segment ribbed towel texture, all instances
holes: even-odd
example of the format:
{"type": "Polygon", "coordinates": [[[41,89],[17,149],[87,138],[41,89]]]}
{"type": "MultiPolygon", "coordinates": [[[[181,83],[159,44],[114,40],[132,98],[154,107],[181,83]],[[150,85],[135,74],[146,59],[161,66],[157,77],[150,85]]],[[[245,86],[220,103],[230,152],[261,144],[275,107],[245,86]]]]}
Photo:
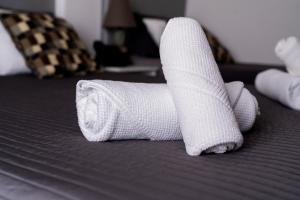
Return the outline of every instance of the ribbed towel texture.
{"type": "MultiPolygon", "coordinates": [[[[79,125],[85,137],[90,141],[100,141],[130,139],[170,140],[181,140],[182,136],[179,125],[177,114],[173,100],[169,90],[166,84],[155,84],[133,83],[100,80],[88,81],[83,80],[78,82],[77,87],[77,105],[79,125]]],[[[241,131],[247,131],[253,126],[258,112],[258,105],[255,97],[245,88],[243,82],[232,82],[226,84],[226,88],[241,131]]]]}
{"type": "Polygon", "coordinates": [[[258,74],[255,81],[255,86],[258,91],[263,94],[270,98],[280,102],[285,105],[291,108],[296,110],[300,110],[300,77],[298,77],[294,76],[282,71],[274,69],[270,69],[265,71],[258,74]]]}
{"type": "Polygon", "coordinates": [[[212,153],[223,153],[227,151],[239,149],[243,142],[243,137],[239,129],[237,122],[230,104],[229,98],[223,81],[205,35],[200,25],[195,20],[188,18],[174,18],[169,21],[161,38],[160,49],[160,55],[165,77],[177,110],[178,119],[183,137],[187,153],[192,156],[200,155],[203,152],[212,153]]]}
{"type": "Polygon", "coordinates": [[[231,106],[233,110],[239,126],[240,130],[243,132],[250,130],[253,126],[255,122],[256,118],[260,113],[259,106],[256,97],[254,96],[245,88],[243,83],[238,81],[227,83],[225,85],[230,100],[231,106]]]}
{"type": "Polygon", "coordinates": [[[300,44],[297,38],[295,37],[290,37],[285,39],[283,39],[278,42],[275,48],[275,52],[278,57],[283,61],[289,74],[296,76],[300,76],[300,44]]]}

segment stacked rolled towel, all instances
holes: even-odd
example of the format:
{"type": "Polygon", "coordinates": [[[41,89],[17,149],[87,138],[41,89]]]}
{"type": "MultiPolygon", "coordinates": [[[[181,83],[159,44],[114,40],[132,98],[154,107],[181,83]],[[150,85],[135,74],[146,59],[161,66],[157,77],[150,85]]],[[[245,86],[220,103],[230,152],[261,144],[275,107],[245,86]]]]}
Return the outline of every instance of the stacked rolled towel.
{"type": "Polygon", "coordinates": [[[245,88],[243,83],[238,81],[234,81],[236,82],[226,83],[225,85],[230,100],[231,106],[233,110],[239,126],[240,130],[243,132],[249,131],[253,126],[255,122],[256,118],[260,113],[259,106],[256,97],[254,96],[245,88]]]}
{"type": "Polygon", "coordinates": [[[258,74],[255,81],[255,86],[258,91],[264,95],[274,100],[278,101],[284,105],[288,107],[296,110],[300,110],[300,43],[296,37],[290,37],[285,39],[283,39],[278,42],[275,48],[275,52],[278,57],[283,61],[286,67],[287,73],[276,69],[272,69],[264,71],[258,74]]]}
{"type": "Polygon", "coordinates": [[[300,76],[300,44],[297,38],[295,37],[284,38],[278,42],[275,48],[275,52],[276,54],[284,63],[288,72],[292,75],[296,76],[300,76]]]}
{"type": "Polygon", "coordinates": [[[174,18],[169,21],[161,38],[160,49],[160,56],[163,67],[163,71],[175,105],[181,130],[187,153],[192,156],[199,155],[204,152],[209,153],[224,153],[224,152],[238,149],[243,144],[243,138],[234,115],[225,86],[203,30],[196,20],[188,18],[174,18]]]}
{"type": "Polygon", "coordinates": [[[187,153],[194,156],[206,152],[223,153],[227,151],[238,149],[243,144],[243,138],[240,132],[249,130],[254,124],[258,110],[258,104],[255,97],[247,90],[241,82],[235,82],[224,84],[201,26],[194,20],[187,18],[177,18],[170,20],[162,37],[160,50],[164,73],[168,84],[149,84],[99,80],[87,81],[82,80],[77,83],[76,94],[76,102],[79,125],[85,137],[90,141],[100,141],[130,139],[171,140],[183,139],[186,146],[187,153]]]}
{"type": "Polygon", "coordinates": [[[296,110],[300,110],[300,77],[298,77],[294,76],[282,71],[274,69],[270,69],[265,71],[258,74],[255,81],[255,86],[258,91],[270,98],[280,102],[285,105],[291,108],[296,110]]]}
{"type": "MultiPolygon", "coordinates": [[[[110,81],[98,80],[88,81],[82,80],[77,83],[77,94],[76,98],[79,124],[84,136],[90,141],[103,141],[110,140],[133,139],[168,140],[181,140],[182,136],[179,125],[176,109],[170,92],[166,84],[155,84],[133,83],[110,81]]],[[[233,82],[225,84],[228,92],[230,101],[238,122],[239,126],[242,131],[247,131],[253,126],[258,112],[258,105],[255,97],[245,88],[243,82],[233,82]]]]}

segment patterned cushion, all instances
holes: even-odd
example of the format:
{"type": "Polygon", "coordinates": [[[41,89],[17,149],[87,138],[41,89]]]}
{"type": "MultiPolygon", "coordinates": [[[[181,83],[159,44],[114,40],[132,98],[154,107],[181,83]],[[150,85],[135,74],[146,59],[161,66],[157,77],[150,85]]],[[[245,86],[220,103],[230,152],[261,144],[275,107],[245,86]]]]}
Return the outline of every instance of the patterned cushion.
{"type": "Polygon", "coordinates": [[[219,41],[210,31],[205,28],[204,27],[204,31],[208,40],[209,44],[211,48],[216,61],[218,63],[226,64],[231,63],[231,64],[234,63],[234,60],[231,54],[230,53],[219,41]]]}
{"type": "Polygon", "coordinates": [[[79,37],[70,24],[68,24],[65,20],[53,17],[52,15],[41,13],[16,13],[12,14],[1,14],[0,17],[4,25],[12,37],[17,47],[24,56],[28,65],[39,78],[54,76],[62,76],[85,72],[94,71],[96,66],[95,63],[88,52],[84,44],[79,37]]]}

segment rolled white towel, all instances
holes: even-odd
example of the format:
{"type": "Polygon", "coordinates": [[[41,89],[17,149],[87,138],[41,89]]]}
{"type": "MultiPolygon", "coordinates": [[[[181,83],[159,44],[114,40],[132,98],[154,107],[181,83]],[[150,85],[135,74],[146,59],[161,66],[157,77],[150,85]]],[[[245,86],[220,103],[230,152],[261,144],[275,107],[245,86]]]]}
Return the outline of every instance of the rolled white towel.
{"type": "Polygon", "coordinates": [[[187,153],[192,156],[200,155],[203,152],[223,153],[227,151],[238,149],[243,144],[243,137],[240,131],[235,117],[229,101],[225,86],[203,30],[196,20],[181,17],[172,19],[168,23],[161,38],[160,49],[160,55],[164,73],[175,104],[181,130],[187,153]]]}
{"type": "Polygon", "coordinates": [[[275,48],[275,52],[278,57],[283,61],[285,65],[287,70],[291,75],[300,76],[300,44],[297,38],[295,37],[284,38],[278,42],[275,48]]]}
{"type": "MultiPolygon", "coordinates": [[[[76,101],[79,125],[85,137],[90,141],[103,141],[110,140],[133,139],[170,140],[181,140],[182,136],[180,129],[175,106],[169,90],[166,84],[154,84],[132,83],[96,80],[91,81],[78,81],[77,86],[76,101]]],[[[232,82],[225,85],[229,94],[231,104],[236,115],[239,126],[242,131],[247,131],[253,126],[258,112],[258,105],[255,97],[245,88],[243,82],[232,82]]]]}
{"type": "Polygon", "coordinates": [[[132,139],[170,140],[175,138],[179,139],[180,131],[179,133],[176,118],[176,111],[173,104],[172,98],[164,84],[127,83],[129,82],[108,81],[94,80],[92,81],[79,81],[77,84],[76,101],[79,125],[84,136],[90,141],[104,141],[109,140],[132,139]]]}
{"type": "Polygon", "coordinates": [[[300,77],[298,77],[294,76],[282,71],[274,69],[270,69],[260,73],[256,76],[255,82],[255,86],[258,91],[264,95],[274,100],[278,101],[287,106],[291,108],[296,110],[300,110],[300,77]]]}
{"type": "Polygon", "coordinates": [[[233,110],[240,129],[243,132],[249,131],[253,126],[255,122],[257,115],[259,115],[260,114],[259,107],[256,97],[251,94],[249,90],[245,88],[243,83],[239,81],[235,81],[235,82],[226,83],[225,86],[230,100],[231,106],[233,110]]]}

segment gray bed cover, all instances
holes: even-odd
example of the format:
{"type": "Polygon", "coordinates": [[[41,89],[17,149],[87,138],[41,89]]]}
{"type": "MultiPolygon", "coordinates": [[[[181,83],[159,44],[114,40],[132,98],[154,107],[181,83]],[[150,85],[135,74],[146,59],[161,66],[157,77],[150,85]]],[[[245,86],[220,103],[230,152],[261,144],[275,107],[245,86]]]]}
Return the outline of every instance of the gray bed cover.
{"type": "MultiPolygon", "coordinates": [[[[182,141],[159,142],[141,141],[119,141],[100,143],[91,143],[86,141],[78,128],[75,105],[75,84],[81,77],[52,80],[38,80],[30,76],[0,77],[0,199],[70,199],[84,199],[88,200],[99,199],[224,199],[300,199],[300,112],[293,111],[260,95],[250,86],[251,91],[257,96],[261,109],[261,115],[258,119],[253,130],[244,134],[245,140],[243,148],[236,152],[223,155],[208,155],[197,157],[188,157],[182,141]]],[[[131,75],[104,75],[98,76],[104,79],[110,79],[143,82],[158,82],[162,80],[133,74],[131,75]]],[[[98,78],[94,76],[87,79],[98,78]]]]}

